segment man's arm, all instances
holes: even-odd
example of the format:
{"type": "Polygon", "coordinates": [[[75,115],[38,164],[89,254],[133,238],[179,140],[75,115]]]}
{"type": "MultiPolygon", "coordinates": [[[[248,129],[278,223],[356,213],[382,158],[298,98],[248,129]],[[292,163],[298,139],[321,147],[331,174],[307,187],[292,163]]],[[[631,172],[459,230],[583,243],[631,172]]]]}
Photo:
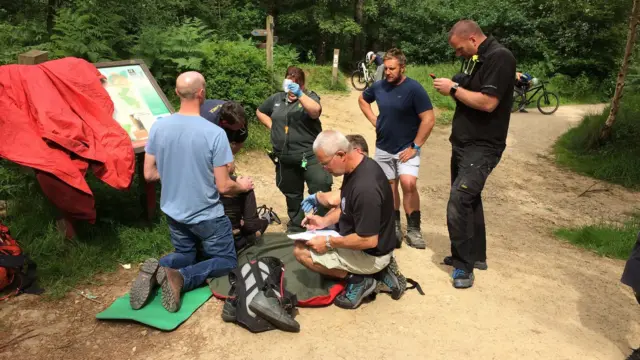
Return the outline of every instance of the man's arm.
{"type": "Polygon", "coordinates": [[[303,93],[298,99],[300,103],[309,116],[313,119],[318,119],[322,112],[322,107],[319,102],[318,102],[309,96],[303,93]]]}
{"type": "Polygon", "coordinates": [[[364,98],[364,94],[365,93],[361,94],[358,100],[359,105],[362,112],[369,121],[375,128],[376,126],[377,121],[377,117],[374,113],[371,106],[370,102],[367,102],[364,98]]]}
{"type": "Polygon", "coordinates": [[[490,113],[494,111],[497,107],[499,105],[499,101],[498,97],[480,92],[476,92],[472,91],[462,88],[458,88],[454,96],[458,100],[470,107],[478,110],[490,113]]]}
{"type": "Polygon", "coordinates": [[[145,152],[144,164],[143,169],[144,167],[143,173],[144,171],[144,177],[147,182],[154,182],[160,180],[160,176],[157,167],[156,160],[155,156],[145,152]]]}
{"type": "Polygon", "coordinates": [[[258,109],[257,111],[256,109],[256,115],[259,121],[265,126],[269,129],[271,129],[272,125],[272,119],[267,115],[263,113],[258,109]]]}
{"type": "Polygon", "coordinates": [[[253,185],[250,179],[239,177],[237,182],[232,180],[229,175],[229,170],[226,164],[222,166],[214,167],[214,175],[216,183],[216,186],[219,192],[224,195],[234,195],[242,193],[249,191],[253,189],[253,185]]]}
{"type": "Polygon", "coordinates": [[[364,250],[374,248],[378,245],[378,235],[363,237],[360,236],[356,233],[355,233],[342,237],[330,237],[330,243],[331,247],[336,248],[341,248],[357,250],[364,250]]]}
{"type": "Polygon", "coordinates": [[[339,206],[341,201],[340,196],[340,190],[329,192],[316,192],[316,196],[318,203],[324,206],[324,207],[331,208],[339,206]]]}

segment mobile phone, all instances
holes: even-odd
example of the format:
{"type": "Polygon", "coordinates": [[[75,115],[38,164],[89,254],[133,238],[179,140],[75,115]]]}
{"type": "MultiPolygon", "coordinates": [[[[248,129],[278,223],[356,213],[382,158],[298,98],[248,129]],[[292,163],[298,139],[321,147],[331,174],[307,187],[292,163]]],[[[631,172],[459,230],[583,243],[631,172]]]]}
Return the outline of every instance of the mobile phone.
{"type": "Polygon", "coordinates": [[[436,76],[432,73],[431,72],[430,76],[432,79],[436,79],[436,76]]]}

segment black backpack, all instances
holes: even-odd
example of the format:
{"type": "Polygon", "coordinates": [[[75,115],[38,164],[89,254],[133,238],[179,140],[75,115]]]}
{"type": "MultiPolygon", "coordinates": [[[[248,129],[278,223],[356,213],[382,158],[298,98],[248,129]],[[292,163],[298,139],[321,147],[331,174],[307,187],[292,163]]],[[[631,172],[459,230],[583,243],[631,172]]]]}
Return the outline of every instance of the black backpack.
{"type": "Polygon", "coordinates": [[[235,307],[236,311],[236,322],[246,328],[250,331],[256,333],[277,329],[271,323],[254,313],[248,306],[259,291],[274,291],[278,296],[281,306],[293,318],[295,317],[297,300],[296,296],[285,289],[284,278],[285,267],[283,262],[277,258],[268,256],[253,260],[234,270],[228,276],[231,287],[229,294],[229,299],[235,307]]]}

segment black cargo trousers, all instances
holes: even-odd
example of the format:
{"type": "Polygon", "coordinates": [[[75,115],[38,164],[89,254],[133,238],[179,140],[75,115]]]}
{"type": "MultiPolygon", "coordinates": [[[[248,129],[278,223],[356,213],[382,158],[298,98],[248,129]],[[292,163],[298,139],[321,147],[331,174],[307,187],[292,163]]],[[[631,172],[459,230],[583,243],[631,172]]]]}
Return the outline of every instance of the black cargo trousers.
{"type": "Polygon", "coordinates": [[[486,261],[486,232],[481,194],[488,176],[500,161],[503,150],[490,147],[473,145],[459,146],[454,145],[452,149],[451,166],[451,185],[450,196],[447,207],[447,223],[451,245],[451,250],[453,261],[453,267],[472,274],[475,261],[486,261]]]}

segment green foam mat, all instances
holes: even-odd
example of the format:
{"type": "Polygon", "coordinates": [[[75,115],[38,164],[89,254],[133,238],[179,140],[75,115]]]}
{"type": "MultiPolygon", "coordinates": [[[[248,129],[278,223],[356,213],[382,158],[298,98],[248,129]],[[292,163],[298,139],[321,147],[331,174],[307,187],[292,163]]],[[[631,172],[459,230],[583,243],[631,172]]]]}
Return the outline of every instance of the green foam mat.
{"type": "Polygon", "coordinates": [[[152,327],[164,331],[172,331],[185,321],[201,306],[212,296],[210,289],[205,286],[190,291],[182,294],[182,301],[180,309],[174,313],[168,312],[162,305],[161,300],[161,288],[155,293],[145,306],[138,310],[131,309],[128,293],[117,299],[106,309],[96,315],[96,318],[102,320],[132,320],[152,327]]]}

